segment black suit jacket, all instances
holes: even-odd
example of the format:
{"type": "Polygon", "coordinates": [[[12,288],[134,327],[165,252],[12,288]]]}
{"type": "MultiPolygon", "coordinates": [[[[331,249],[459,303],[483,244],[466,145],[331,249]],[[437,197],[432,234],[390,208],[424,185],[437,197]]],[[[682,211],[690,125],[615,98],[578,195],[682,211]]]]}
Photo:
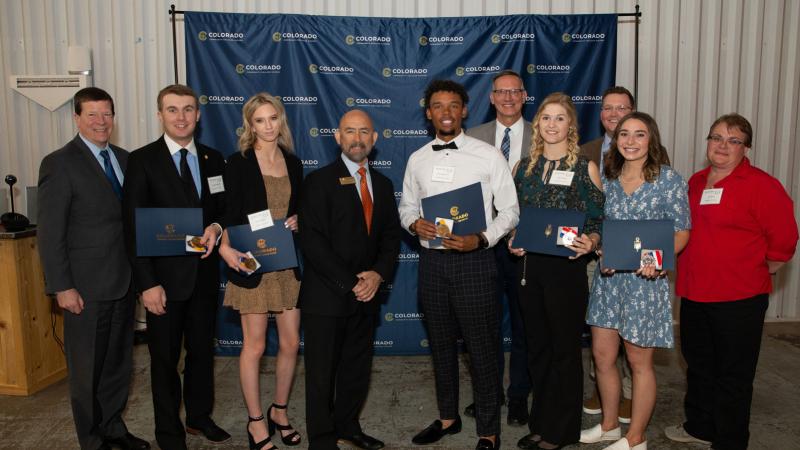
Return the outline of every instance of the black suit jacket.
{"type": "MultiPolygon", "coordinates": [[[[269,208],[269,201],[260,169],[255,155],[252,149],[248,149],[244,153],[238,152],[232,155],[228,159],[225,171],[224,182],[227,191],[225,213],[222,226],[227,227],[249,223],[246,215],[265,210],[269,208]]],[[[287,217],[296,214],[299,201],[303,175],[302,163],[296,156],[281,149],[285,160],[291,188],[291,194],[288,207],[287,217]]],[[[227,272],[228,281],[236,285],[247,288],[256,288],[262,276],[259,272],[246,277],[228,267],[227,272]]],[[[294,243],[297,247],[297,238],[294,243]]]]}
{"type": "MultiPolygon", "coordinates": [[[[136,287],[141,291],[160,285],[164,288],[168,301],[183,301],[189,299],[196,286],[200,289],[218,290],[219,278],[219,259],[216,250],[208,258],[200,260],[199,255],[160,257],[136,257],[135,222],[135,209],[140,207],[183,208],[193,207],[192,201],[184,191],[181,179],[163,137],[131,153],[125,180],[123,205],[128,249],[133,261],[133,270],[136,287]]],[[[215,223],[222,223],[224,208],[225,192],[210,194],[208,182],[209,177],[222,176],[225,169],[225,161],[219,152],[195,141],[198,153],[202,193],[200,199],[203,215],[203,227],[215,223]]]]}
{"type": "Polygon", "coordinates": [[[342,159],[337,157],[336,161],[308,175],[303,184],[299,213],[300,242],[304,258],[304,270],[298,306],[306,313],[341,317],[359,312],[366,313],[376,313],[380,306],[377,296],[367,303],[357,301],[352,291],[358,280],[356,275],[362,271],[373,270],[380,274],[384,280],[390,280],[393,274],[400,245],[401,229],[391,181],[370,168],[373,192],[373,211],[371,233],[367,231],[357,184],[342,184],[339,179],[351,176],[342,159]]]}
{"type": "MultiPolygon", "coordinates": [[[[130,287],[131,267],[125,251],[121,203],[98,161],[80,137],[76,135],[74,139],[42,160],[39,172],[38,191],[38,245],[48,294],[75,288],[85,301],[114,300],[124,297],[130,287]]],[[[111,148],[124,174],[128,160],[128,152],[111,144],[111,148]]]]}

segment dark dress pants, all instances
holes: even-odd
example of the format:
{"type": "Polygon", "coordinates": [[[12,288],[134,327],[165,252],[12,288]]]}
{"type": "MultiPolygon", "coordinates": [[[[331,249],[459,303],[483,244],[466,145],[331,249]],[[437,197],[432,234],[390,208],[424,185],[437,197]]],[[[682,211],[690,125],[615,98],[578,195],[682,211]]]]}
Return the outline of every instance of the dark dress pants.
{"type": "Polygon", "coordinates": [[[454,419],[458,417],[459,376],[458,369],[457,338],[462,336],[469,356],[476,413],[476,428],[479,436],[500,435],[499,412],[499,376],[497,358],[499,335],[496,261],[493,250],[489,249],[463,253],[422,249],[420,251],[418,294],[425,318],[433,362],[438,406],[441,419],[454,419]]]}
{"type": "MultiPolygon", "coordinates": [[[[532,388],[528,370],[527,351],[524,326],[520,309],[518,292],[519,282],[517,264],[519,258],[511,254],[508,250],[503,239],[494,248],[498,271],[498,295],[500,299],[507,298],[511,331],[511,343],[509,363],[509,386],[506,393],[509,400],[518,401],[527,401],[532,388]]],[[[502,349],[502,334],[501,332],[498,365],[500,376],[500,392],[502,392],[502,384],[505,365],[504,353],[502,349]]],[[[499,307],[500,324],[502,324],[503,307],[499,307]]]]}
{"type": "Polygon", "coordinates": [[[366,400],[370,379],[373,351],[373,343],[376,320],[375,313],[358,313],[343,317],[327,316],[307,313],[301,309],[304,337],[304,354],[306,385],[306,420],[310,450],[328,450],[337,448],[336,443],[338,437],[348,437],[362,432],[359,421],[359,415],[366,400]]]}
{"type": "Polygon", "coordinates": [[[183,398],[186,414],[186,425],[195,428],[202,428],[210,424],[214,398],[213,363],[214,357],[213,341],[215,330],[218,291],[205,292],[197,287],[191,298],[183,301],[167,300],[166,313],[159,316],[147,312],[148,344],[151,360],[151,385],[154,408],[156,441],[163,450],[186,449],[185,432],[179,414],[181,399],[181,379],[178,368],[182,345],[186,350],[183,375],[183,398]]]}
{"type": "Polygon", "coordinates": [[[581,338],[588,300],[588,283],[586,275],[586,257],[575,260],[562,257],[529,253],[519,264],[520,276],[525,268],[525,286],[519,286],[520,303],[527,337],[529,371],[532,379],[534,400],[529,419],[530,432],[541,435],[544,440],[552,444],[566,445],[578,442],[580,436],[583,387],[583,374],[581,352],[581,338]]]}
{"type": "Polygon", "coordinates": [[[681,351],[687,363],[687,391],[684,404],[686,417],[685,430],[695,437],[713,442],[712,448],[720,450],[742,450],[747,448],[749,439],[749,423],[754,379],[759,355],[764,318],[768,307],[768,294],[762,294],[743,300],[708,303],[692,301],[686,298],[681,299],[680,320],[681,351]]]}
{"type": "Polygon", "coordinates": [[[104,438],[114,438],[123,436],[128,432],[121,416],[127,402],[130,385],[132,366],[133,322],[134,300],[130,294],[121,299],[105,301],[85,301],[83,311],[77,315],[64,310],[64,340],[72,410],[80,447],[86,450],[94,450],[101,446],[104,438]]]}

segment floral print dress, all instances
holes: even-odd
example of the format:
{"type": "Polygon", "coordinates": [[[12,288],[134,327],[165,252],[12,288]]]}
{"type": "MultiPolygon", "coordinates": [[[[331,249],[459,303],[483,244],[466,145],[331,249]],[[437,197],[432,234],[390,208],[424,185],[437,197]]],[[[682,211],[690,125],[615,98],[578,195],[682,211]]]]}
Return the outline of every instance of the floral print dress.
{"type": "MultiPolygon", "coordinates": [[[[670,290],[667,278],[647,279],[638,276],[631,272],[617,272],[610,276],[602,275],[598,269],[594,274],[587,315],[587,324],[599,327],[617,329],[622,339],[642,347],[674,347],[670,290]]],[[[688,230],[690,226],[690,213],[687,194],[688,188],[686,183],[678,173],[668,166],[661,166],[659,177],[654,183],[645,182],[630,195],[625,193],[619,180],[603,180],[605,195],[605,218],[619,220],[656,220],[673,219],[675,231],[688,230]]]]}

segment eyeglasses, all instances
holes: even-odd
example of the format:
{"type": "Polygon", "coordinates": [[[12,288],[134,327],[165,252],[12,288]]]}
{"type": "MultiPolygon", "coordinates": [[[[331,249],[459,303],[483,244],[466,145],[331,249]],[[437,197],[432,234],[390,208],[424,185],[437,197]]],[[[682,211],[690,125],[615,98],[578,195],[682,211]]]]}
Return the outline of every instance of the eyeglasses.
{"type": "Polygon", "coordinates": [[[707,140],[711,141],[718,145],[722,144],[724,142],[731,146],[740,146],[745,145],[743,141],[737,138],[730,138],[726,140],[722,136],[715,134],[714,135],[708,136],[707,140]]]}
{"type": "Polygon", "coordinates": [[[626,106],[620,105],[614,106],[610,105],[606,105],[601,108],[602,112],[611,113],[609,112],[615,111],[619,113],[623,113],[624,114],[633,109],[631,108],[626,106]]]}
{"type": "Polygon", "coordinates": [[[496,89],[492,91],[492,93],[498,96],[504,96],[509,95],[513,97],[519,97],[524,91],[524,89],[496,89]]]}

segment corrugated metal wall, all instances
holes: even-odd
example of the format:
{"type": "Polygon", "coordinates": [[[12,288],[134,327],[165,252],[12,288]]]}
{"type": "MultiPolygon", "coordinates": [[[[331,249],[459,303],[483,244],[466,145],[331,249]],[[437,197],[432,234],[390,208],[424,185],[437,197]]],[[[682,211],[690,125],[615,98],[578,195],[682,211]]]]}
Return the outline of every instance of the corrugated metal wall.
{"type": "MultiPolygon", "coordinates": [[[[654,114],[675,167],[686,177],[704,166],[704,137],[712,120],[725,112],[737,111],[750,119],[756,131],[751,157],[756,165],[779,178],[795,200],[800,198],[800,159],[794,155],[800,121],[798,106],[800,99],[800,2],[793,0],[643,0],[639,60],[639,109],[654,114]]],[[[0,71],[7,86],[11,74],[65,74],[67,46],[79,45],[91,48],[94,67],[93,84],[107,89],[116,100],[117,122],[113,142],[132,150],[156,138],[160,132],[155,112],[155,98],[159,89],[173,81],[171,28],[167,12],[172,2],[179,10],[369,16],[410,17],[634,12],[635,0],[505,0],[183,0],[0,0],[0,29],[2,52],[0,71]]],[[[7,87],[0,92],[0,174],[14,173],[20,178],[20,186],[35,184],[41,158],[70,139],[76,133],[68,104],[52,113],[7,87]]],[[[800,318],[800,263],[797,258],[775,278],[777,287],[768,315],[773,318],[800,318]]],[[[620,19],[617,71],[618,85],[634,86],[634,27],[632,18],[620,19]]],[[[23,196],[16,195],[17,204],[23,203],[23,196]]],[[[179,30],[179,49],[184,44],[179,30]]]]}

